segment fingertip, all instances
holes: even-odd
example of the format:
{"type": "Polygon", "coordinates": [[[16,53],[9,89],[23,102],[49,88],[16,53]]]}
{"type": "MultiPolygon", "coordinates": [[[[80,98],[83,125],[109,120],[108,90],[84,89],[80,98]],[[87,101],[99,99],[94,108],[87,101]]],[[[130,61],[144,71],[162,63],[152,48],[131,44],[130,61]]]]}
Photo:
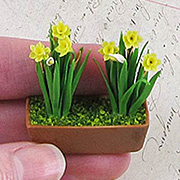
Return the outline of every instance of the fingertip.
{"type": "Polygon", "coordinates": [[[66,164],[65,159],[63,155],[58,148],[53,145],[47,144],[35,144],[35,145],[25,148],[17,150],[14,154],[15,163],[16,167],[16,170],[20,176],[22,173],[20,172],[24,171],[23,172],[22,179],[27,180],[31,179],[46,180],[52,179],[55,180],[59,180],[63,175],[65,170],[66,164]]]}
{"type": "Polygon", "coordinates": [[[71,155],[66,157],[67,161],[67,167],[66,172],[64,178],[67,177],[71,177],[79,179],[86,179],[97,180],[95,179],[102,180],[117,179],[117,178],[122,176],[128,168],[129,166],[131,157],[130,154],[122,154],[120,155],[83,155],[79,156],[71,155]]]}

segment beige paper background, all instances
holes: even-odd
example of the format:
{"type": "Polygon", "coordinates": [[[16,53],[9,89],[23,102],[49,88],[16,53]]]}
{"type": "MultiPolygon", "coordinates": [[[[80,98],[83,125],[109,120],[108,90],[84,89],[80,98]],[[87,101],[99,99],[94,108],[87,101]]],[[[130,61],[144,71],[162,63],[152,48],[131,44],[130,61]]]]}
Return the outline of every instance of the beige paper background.
{"type": "Polygon", "coordinates": [[[138,30],[145,40],[150,40],[149,48],[152,52],[156,52],[158,56],[162,61],[162,73],[152,93],[148,99],[150,114],[150,126],[146,140],[143,149],[137,153],[132,153],[132,159],[130,167],[123,177],[119,179],[126,180],[180,180],[180,1],[178,0],[94,0],[41,0],[37,1],[33,0],[0,0],[0,36],[7,36],[23,38],[27,38],[41,40],[46,40],[47,32],[49,27],[49,23],[53,21],[63,20],[65,23],[69,24],[72,30],[72,38],[75,43],[101,43],[103,38],[108,41],[118,41],[120,31],[133,30],[138,30]]]}

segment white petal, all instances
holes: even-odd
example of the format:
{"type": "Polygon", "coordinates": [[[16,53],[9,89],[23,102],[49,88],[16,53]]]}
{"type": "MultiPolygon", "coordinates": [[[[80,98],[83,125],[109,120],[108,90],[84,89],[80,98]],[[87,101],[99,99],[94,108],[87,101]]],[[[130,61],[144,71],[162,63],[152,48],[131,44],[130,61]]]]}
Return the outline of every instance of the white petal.
{"type": "Polygon", "coordinates": [[[124,58],[125,57],[120,54],[109,54],[109,56],[113,57],[118,61],[121,63],[122,63],[127,60],[124,58]]]}
{"type": "Polygon", "coordinates": [[[54,64],[54,60],[53,57],[51,57],[47,59],[46,63],[49,67],[50,66],[54,64]]]}

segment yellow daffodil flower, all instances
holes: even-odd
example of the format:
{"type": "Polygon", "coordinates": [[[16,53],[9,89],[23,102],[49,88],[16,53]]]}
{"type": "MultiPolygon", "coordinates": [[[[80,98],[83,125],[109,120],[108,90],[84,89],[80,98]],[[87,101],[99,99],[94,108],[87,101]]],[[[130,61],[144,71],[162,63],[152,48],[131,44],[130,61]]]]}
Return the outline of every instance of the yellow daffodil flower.
{"type": "Polygon", "coordinates": [[[109,55],[110,54],[116,54],[118,52],[119,48],[115,46],[115,42],[109,42],[109,43],[105,41],[102,43],[102,47],[101,50],[100,48],[98,52],[103,55],[104,55],[104,61],[111,60],[116,61],[116,57],[115,59],[114,57],[109,55]]]}
{"type": "Polygon", "coordinates": [[[141,41],[142,43],[142,38],[138,33],[138,31],[127,31],[127,34],[123,36],[123,40],[127,49],[131,48],[132,47],[138,48],[138,45],[141,41]]]}
{"type": "Polygon", "coordinates": [[[70,35],[70,29],[68,25],[64,25],[62,21],[59,21],[57,25],[53,25],[52,28],[52,34],[53,36],[58,38],[59,39],[64,39],[65,37],[70,35]]]}
{"type": "Polygon", "coordinates": [[[31,45],[30,47],[31,51],[29,55],[30,58],[35,60],[37,62],[41,62],[41,61],[49,58],[50,48],[48,47],[46,47],[40,42],[35,45],[31,45]]]}
{"type": "Polygon", "coordinates": [[[149,54],[145,55],[144,60],[142,63],[142,64],[144,67],[146,71],[152,71],[150,70],[154,71],[157,71],[157,66],[161,64],[161,60],[157,59],[157,58],[156,54],[152,53],[153,54],[149,54]]]}
{"type": "Polygon", "coordinates": [[[53,57],[51,57],[47,59],[46,63],[49,67],[50,66],[54,64],[54,60],[53,57]]]}
{"type": "Polygon", "coordinates": [[[68,39],[70,38],[66,36],[64,39],[59,39],[58,41],[58,45],[55,50],[60,53],[60,57],[61,57],[65,56],[68,52],[72,52],[73,51],[72,47],[72,43],[70,39],[68,39]]]}

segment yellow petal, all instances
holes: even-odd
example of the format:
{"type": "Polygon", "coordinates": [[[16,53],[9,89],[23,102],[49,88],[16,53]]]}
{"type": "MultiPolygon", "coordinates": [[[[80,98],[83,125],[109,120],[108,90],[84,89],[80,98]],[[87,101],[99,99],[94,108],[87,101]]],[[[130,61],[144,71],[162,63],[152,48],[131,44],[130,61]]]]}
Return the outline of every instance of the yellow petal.
{"type": "Polygon", "coordinates": [[[52,34],[54,37],[58,37],[58,35],[59,35],[57,31],[57,27],[53,25],[52,28],[52,34]]]}
{"type": "Polygon", "coordinates": [[[119,47],[115,47],[115,53],[119,52],[119,47]]]}
{"type": "Polygon", "coordinates": [[[137,39],[138,43],[142,42],[143,38],[140,36],[138,36],[137,39]]]}
{"type": "Polygon", "coordinates": [[[161,60],[157,59],[157,65],[160,65],[161,64],[161,60]]]}
{"type": "Polygon", "coordinates": [[[115,42],[114,41],[109,43],[111,45],[109,46],[114,46],[115,48],[115,42]]]}
{"type": "Polygon", "coordinates": [[[151,53],[150,56],[156,58],[157,58],[157,55],[155,53],[151,53]]]}
{"type": "Polygon", "coordinates": [[[49,57],[49,55],[48,54],[44,55],[44,58],[42,59],[48,59],[49,57]]]}
{"type": "Polygon", "coordinates": [[[60,45],[59,47],[58,45],[55,49],[55,51],[59,52],[60,54],[61,50],[60,45]]]}
{"type": "Polygon", "coordinates": [[[66,25],[67,29],[65,33],[65,35],[69,36],[71,32],[70,33],[70,29],[68,25],[66,25]]]}
{"type": "Polygon", "coordinates": [[[65,56],[68,52],[69,51],[61,51],[60,56],[61,57],[65,56]]]}
{"type": "Polygon", "coordinates": [[[104,55],[104,59],[105,61],[109,60],[109,55],[104,55]]]}
{"type": "Polygon", "coordinates": [[[49,47],[46,47],[45,50],[45,51],[48,55],[51,51],[49,47]]]}
{"type": "Polygon", "coordinates": [[[41,55],[40,57],[36,57],[35,60],[36,62],[40,62],[44,59],[43,58],[41,55]]]}
{"type": "Polygon", "coordinates": [[[63,23],[64,22],[60,21],[57,23],[57,26],[61,26],[63,23]]]}
{"type": "Polygon", "coordinates": [[[35,47],[35,45],[30,45],[30,50],[33,51],[34,51],[35,47]]]}
{"type": "Polygon", "coordinates": [[[32,51],[29,55],[29,56],[31,59],[35,59],[36,58],[36,54],[33,52],[32,51]]]}
{"type": "Polygon", "coordinates": [[[39,48],[44,48],[44,46],[41,42],[37,42],[39,43],[35,46],[41,47],[39,48]]]}
{"type": "Polygon", "coordinates": [[[157,66],[155,66],[153,67],[152,68],[153,71],[157,71],[157,66]]]}
{"type": "Polygon", "coordinates": [[[104,47],[108,45],[108,42],[104,41],[102,44],[103,48],[104,47]]]}
{"type": "Polygon", "coordinates": [[[138,42],[135,42],[133,46],[136,48],[138,48],[138,42]]]}
{"type": "Polygon", "coordinates": [[[102,48],[98,50],[99,53],[103,55],[103,48],[102,48]]]}

